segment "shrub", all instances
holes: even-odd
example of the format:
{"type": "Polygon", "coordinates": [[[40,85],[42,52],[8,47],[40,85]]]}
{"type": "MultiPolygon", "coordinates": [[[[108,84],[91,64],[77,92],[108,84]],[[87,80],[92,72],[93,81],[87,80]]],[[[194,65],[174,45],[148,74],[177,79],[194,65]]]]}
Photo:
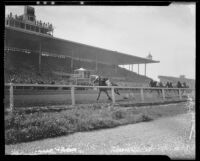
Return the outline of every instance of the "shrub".
{"type": "Polygon", "coordinates": [[[153,119],[153,117],[149,115],[143,114],[142,116],[142,120],[145,122],[154,120],[153,119]]]}
{"type": "Polygon", "coordinates": [[[98,119],[99,118],[95,119],[91,122],[91,123],[93,127],[93,129],[96,129],[107,128],[115,127],[120,124],[111,119],[100,119],[102,118],[98,119]]]}
{"type": "Polygon", "coordinates": [[[126,117],[127,116],[127,112],[126,112],[122,110],[119,110],[112,113],[112,118],[118,120],[118,119],[122,119],[126,117]]]}
{"type": "Polygon", "coordinates": [[[40,111],[28,114],[24,113],[17,113],[9,114],[5,115],[5,140],[6,144],[28,141],[58,136],[64,135],[75,132],[80,131],[85,131],[97,129],[108,128],[115,127],[121,125],[135,123],[145,121],[150,121],[156,118],[161,116],[165,116],[177,114],[183,112],[180,106],[173,106],[164,108],[158,107],[147,108],[147,109],[142,108],[138,109],[130,108],[129,109],[125,108],[124,109],[114,108],[110,109],[106,108],[101,108],[100,109],[101,105],[92,105],[88,107],[87,106],[76,108],[71,109],[59,112],[42,112],[40,111]]]}
{"type": "Polygon", "coordinates": [[[13,129],[9,129],[5,130],[5,144],[15,143],[19,142],[18,138],[16,137],[17,135],[17,130],[13,129]]]}

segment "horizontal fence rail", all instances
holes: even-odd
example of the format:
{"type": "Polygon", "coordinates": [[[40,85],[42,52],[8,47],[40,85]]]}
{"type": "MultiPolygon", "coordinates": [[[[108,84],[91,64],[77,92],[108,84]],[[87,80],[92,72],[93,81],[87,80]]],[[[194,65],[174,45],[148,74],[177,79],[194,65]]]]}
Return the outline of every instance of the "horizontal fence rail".
{"type": "Polygon", "coordinates": [[[160,90],[164,89],[168,90],[169,89],[178,90],[180,89],[185,90],[189,89],[187,90],[196,90],[192,88],[170,88],[162,87],[164,88],[156,87],[138,87],[122,86],[94,86],[78,85],[60,85],[44,84],[23,84],[17,83],[19,84],[9,83],[5,83],[5,86],[10,86],[10,85],[14,86],[29,87],[68,87],[72,88],[70,87],[85,88],[108,88],[112,89],[110,88],[121,89],[160,89],[160,90]]]}
{"type": "Polygon", "coordinates": [[[165,88],[155,87],[136,87],[118,86],[95,86],[77,85],[60,85],[42,84],[21,84],[5,83],[4,86],[9,88],[9,99],[10,111],[12,111],[14,107],[13,94],[14,93],[13,91],[14,87],[43,87],[47,88],[49,87],[62,88],[66,88],[70,90],[71,98],[71,104],[74,105],[75,105],[75,90],[83,88],[89,89],[93,88],[92,89],[106,88],[110,90],[111,90],[112,99],[112,103],[115,104],[116,98],[115,100],[115,95],[114,90],[117,89],[123,89],[140,90],[140,96],[142,101],[144,101],[144,90],[159,90],[161,91],[163,100],[165,100],[165,91],[174,90],[178,90],[179,95],[179,99],[182,99],[182,96],[181,91],[186,90],[192,91],[196,89],[190,88],[169,88],[163,87],[165,88]]]}

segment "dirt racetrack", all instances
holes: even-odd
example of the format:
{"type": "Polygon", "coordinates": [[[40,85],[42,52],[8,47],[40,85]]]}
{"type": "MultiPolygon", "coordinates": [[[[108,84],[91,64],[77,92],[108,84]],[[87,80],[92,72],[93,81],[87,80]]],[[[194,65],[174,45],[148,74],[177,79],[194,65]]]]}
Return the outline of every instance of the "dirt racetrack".
{"type": "MultiPolygon", "coordinates": [[[[71,96],[70,91],[66,90],[17,90],[19,91],[14,90],[14,106],[17,107],[26,107],[37,106],[58,105],[64,105],[62,104],[70,105],[71,103],[71,96]]],[[[80,104],[95,103],[97,102],[96,100],[98,95],[98,91],[92,90],[79,90],[75,91],[75,99],[76,104],[80,104]]],[[[124,102],[133,101],[133,103],[141,102],[140,93],[141,92],[136,90],[134,91],[124,91],[120,90],[120,95],[115,95],[116,102],[124,102]],[[130,94],[132,94],[131,98],[126,96],[130,94]]],[[[162,95],[158,96],[158,95],[155,91],[151,93],[144,92],[144,98],[145,102],[151,102],[162,101],[162,95]]],[[[109,102],[106,95],[102,92],[101,97],[100,95],[99,103],[105,103],[109,102]]],[[[5,107],[9,107],[9,95],[8,91],[4,96],[5,96],[4,101],[5,107]]],[[[173,93],[170,94],[171,97],[167,97],[168,95],[166,94],[166,100],[176,100],[180,98],[176,95],[173,93]]],[[[111,97],[111,94],[109,90],[109,94],[111,97]]]]}
{"type": "Polygon", "coordinates": [[[136,154],[141,155],[149,155],[153,154],[162,155],[167,155],[173,159],[195,159],[195,139],[193,136],[192,140],[189,140],[190,126],[190,121],[191,117],[188,113],[175,116],[171,117],[165,117],[149,122],[145,122],[136,124],[128,125],[110,129],[99,130],[90,132],[82,132],[67,136],[48,139],[26,143],[24,143],[13,145],[6,145],[5,150],[6,154],[20,154],[24,155],[51,154],[117,154],[128,154],[132,155],[136,154]]]}

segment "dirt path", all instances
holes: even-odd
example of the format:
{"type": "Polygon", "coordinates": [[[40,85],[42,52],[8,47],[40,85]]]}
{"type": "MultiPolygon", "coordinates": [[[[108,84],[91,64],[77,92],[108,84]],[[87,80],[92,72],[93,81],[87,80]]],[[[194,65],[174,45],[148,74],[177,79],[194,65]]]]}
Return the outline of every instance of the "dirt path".
{"type": "Polygon", "coordinates": [[[186,114],[176,116],[158,119],[154,121],[135,124],[118,127],[117,128],[101,130],[89,132],[82,132],[67,136],[50,139],[41,140],[28,143],[24,143],[15,145],[6,145],[5,150],[7,154],[70,154],[140,154],[144,155],[147,154],[160,154],[167,155],[172,158],[186,158],[195,159],[195,141],[194,137],[189,142],[190,122],[190,115],[186,114]]]}

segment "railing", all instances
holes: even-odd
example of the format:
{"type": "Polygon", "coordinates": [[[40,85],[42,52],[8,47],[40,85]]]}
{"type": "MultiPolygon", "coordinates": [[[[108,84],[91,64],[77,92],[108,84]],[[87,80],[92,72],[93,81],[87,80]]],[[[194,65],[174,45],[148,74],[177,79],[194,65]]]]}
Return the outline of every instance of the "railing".
{"type": "Polygon", "coordinates": [[[76,100],[75,99],[75,90],[78,88],[86,88],[90,89],[99,88],[104,88],[111,89],[112,101],[113,104],[117,103],[116,102],[115,98],[115,94],[114,90],[117,89],[135,89],[140,90],[140,96],[143,103],[144,99],[144,90],[161,90],[162,92],[162,97],[164,101],[165,99],[165,91],[168,90],[178,90],[179,96],[180,101],[182,98],[181,90],[193,90],[191,91],[195,90],[191,88],[167,88],[149,87],[135,87],[117,86],[95,86],[71,85],[56,85],[38,84],[19,84],[7,83],[4,85],[9,87],[9,99],[10,111],[12,111],[14,106],[13,97],[13,87],[59,87],[57,88],[65,87],[69,88],[71,92],[71,104],[74,105],[75,105],[76,100]]]}

